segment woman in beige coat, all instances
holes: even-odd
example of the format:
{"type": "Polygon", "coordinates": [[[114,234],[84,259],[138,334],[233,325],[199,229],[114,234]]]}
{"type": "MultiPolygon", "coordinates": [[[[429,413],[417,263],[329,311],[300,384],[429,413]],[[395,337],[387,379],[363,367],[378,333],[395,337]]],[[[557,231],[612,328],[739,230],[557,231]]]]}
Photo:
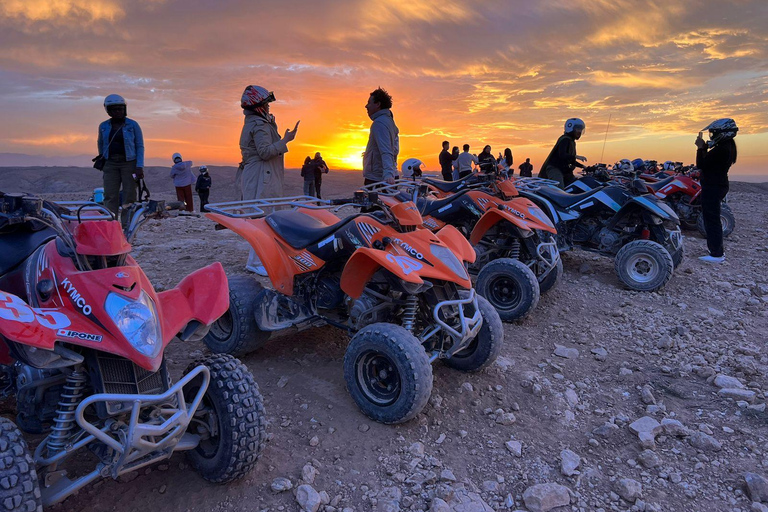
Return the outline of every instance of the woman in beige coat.
{"type": "MultiPolygon", "coordinates": [[[[287,144],[295,139],[299,122],[297,122],[293,130],[286,129],[284,136],[280,137],[274,116],[269,111],[269,103],[275,100],[274,94],[259,86],[249,85],[242,94],[241,105],[245,118],[240,140],[240,146],[242,158],[242,170],[236,178],[236,183],[240,188],[240,194],[243,200],[284,197],[284,155],[288,150],[287,144]]],[[[246,268],[261,275],[266,275],[264,268],[252,249],[246,268]]]]}

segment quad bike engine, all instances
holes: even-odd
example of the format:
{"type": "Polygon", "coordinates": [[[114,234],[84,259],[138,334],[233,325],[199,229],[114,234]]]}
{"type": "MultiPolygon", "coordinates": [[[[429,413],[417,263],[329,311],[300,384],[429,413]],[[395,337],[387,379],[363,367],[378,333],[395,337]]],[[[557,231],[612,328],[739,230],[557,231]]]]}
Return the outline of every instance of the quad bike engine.
{"type": "Polygon", "coordinates": [[[344,294],[340,287],[340,281],[339,277],[331,276],[321,278],[317,281],[315,289],[316,299],[316,307],[324,309],[332,309],[340,305],[344,298],[344,294]]]}
{"type": "Polygon", "coordinates": [[[348,324],[353,330],[358,331],[366,326],[374,323],[387,321],[392,308],[383,303],[378,299],[368,294],[364,293],[357,299],[348,298],[347,301],[349,315],[348,324]]]}

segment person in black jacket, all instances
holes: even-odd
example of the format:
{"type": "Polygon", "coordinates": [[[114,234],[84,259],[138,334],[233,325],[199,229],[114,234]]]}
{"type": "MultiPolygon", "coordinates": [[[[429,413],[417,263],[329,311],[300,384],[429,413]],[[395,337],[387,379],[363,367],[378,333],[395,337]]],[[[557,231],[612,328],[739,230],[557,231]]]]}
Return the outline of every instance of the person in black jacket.
{"type": "Polygon", "coordinates": [[[701,196],[702,215],[706,232],[709,255],[700,257],[702,261],[710,263],[721,263],[725,260],[723,244],[723,233],[721,219],[721,204],[729,189],[728,172],[730,168],[737,161],[737,150],[734,138],[739,129],[733,119],[725,118],[716,120],[704,129],[709,131],[709,141],[704,141],[700,131],[695,142],[697,147],[696,164],[701,171],[700,183],[702,187],[701,196]]]}
{"type": "Polygon", "coordinates": [[[575,167],[583,168],[585,166],[576,160],[586,161],[585,157],[577,155],[575,141],[580,139],[585,130],[585,123],[581,119],[575,118],[566,120],[564,133],[558,140],[548,156],[542,165],[538,177],[557,181],[560,189],[575,181],[574,170],[575,167]]]}
{"type": "Polygon", "coordinates": [[[329,169],[326,163],[323,159],[320,152],[317,152],[314,157],[312,161],[312,166],[314,171],[315,189],[315,194],[318,199],[320,199],[321,195],[322,175],[328,173],[329,169]]]}
{"type": "Polygon", "coordinates": [[[458,157],[458,147],[454,153],[448,152],[449,145],[449,141],[443,141],[442,145],[442,149],[439,155],[439,161],[441,169],[441,173],[444,181],[453,181],[453,163],[458,157]]]}
{"type": "Polygon", "coordinates": [[[210,190],[212,183],[211,177],[209,176],[207,166],[201,165],[199,168],[199,175],[196,182],[195,190],[199,197],[200,201],[200,212],[205,212],[205,206],[208,202],[210,190]]]}
{"type": "Polygon", "coordinates": [[[495,158],[492,153],[490,145],[486,145],[481,153],[477,156],[478,164],[482,173],[492,173],[496,171],[497,162],[495,158]]]}

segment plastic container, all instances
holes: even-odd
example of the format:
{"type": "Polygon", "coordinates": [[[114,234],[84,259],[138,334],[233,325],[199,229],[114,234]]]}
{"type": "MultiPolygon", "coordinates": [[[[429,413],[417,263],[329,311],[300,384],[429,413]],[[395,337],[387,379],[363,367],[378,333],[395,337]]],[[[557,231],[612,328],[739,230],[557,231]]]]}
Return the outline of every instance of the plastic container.
{"type": "Polygon", "coordinates": [[[93,192],[93,198],[94,202],[101,204],[104,202],[104,188],[99,187],[101,188],[95,188],[93,192]]]}

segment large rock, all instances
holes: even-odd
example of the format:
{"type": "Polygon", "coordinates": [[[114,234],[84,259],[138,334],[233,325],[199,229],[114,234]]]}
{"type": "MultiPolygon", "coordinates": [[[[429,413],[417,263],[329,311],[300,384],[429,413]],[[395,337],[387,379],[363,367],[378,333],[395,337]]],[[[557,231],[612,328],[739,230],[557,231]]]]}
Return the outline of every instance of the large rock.
{"type": "Polygon", "coordinates": [[[321,504],[321,499],[319,493],[314,488],[307,484],[303,484],[298,487],[296,494],[296,500],[298,503],[302,512],[317,512],[321,504]]]}
{"type": "Polygon", "coordinates": [[[564,358],[569,359],[576,359],[579,357],[579,353],[578,349],[565,347],[566,346],[556,344],[555,347],[554,355],[564,358]]]}
{"type": "Polygon", "coordinates": [[[658,434],[662,431],[662,426],[657,420],[649,416],[640,418],[629,425],[629,428],[634,434],[638,435],[642,432],[648,433],[654,436],[658,434]]]}
{"type": "Polygon", "coordinates": [[[523,498],[526,508],[532,512],[546,512],[557,507],[566,506],[570,504],[570,493],[567,487],[553,483],[544,483],[535,485],[526,489],[523,494],[523,498]]]}
{"type": "Polygon", "coordinates": [[[746,483],[748,494],[751,500],[757,502],[768,502],[768,480],[762,476],[758,474],[748,472],[743,475],[746,483]]]}
{"type": "Polygon", "coordinates": [[[566,476],[571,476],[578,473],[577,468],[579,467],[581,460],[579,455],[568,449],[566,449],[561,451],[560,455],[561,459],[561,472],[566,476]]]}
{"type": "Polygon", "coordinates": [[[643,491],[641,482],[628,478],[624,478],[617,481],[615,488],[618,495],[625,500],[633,504],[638,499],[642,497],[642,493],[643,491]]]}
{"type": "Polygon", "coordinates": [[[674,419],[668,418],[663,418],[661,424],[665,434],[670,436],[677,437],[684,437],[690,435],[689,429],[684,426],[680,421],[674,419]]]}
{"type": "MultiPolygon", "coordinates": [[[[460,489],[454,489],[446,503],[451,512],[493,512],[493,509],[483,500],[479,494],[458,488],[460,489]]],[[[444,509],[438,508],[439,512],[444,509]]],[[[436,505],[433,500],[433,507],[436,505]]]]}
{"type": "Polygon", "coordinates": [[[738,388],[723,388],[718,391],[718,395],[724,398],[731,398],[738,401],[741,400],[749,402],[754,402],[756,394],[754,391],[738,388]]]}
{"type": "Polygon", "coordinates": [[[692,434],[688,437],[688,441],[691,446],[702,451],[719,451],[722,449],[722,445],[713,437],[703,432],[698,431],[692,434]]]}
{"type": "Polygon", "coordinates": [[[283,492],[291,489],[293,485],[291,481],[286,478],[280,477],[273,480],[271,487],[272,491],[277,492],[283,492]]]}
{"type": "Polygon", "coordinates": [[[719,388],[744,388],[744,385],[737,378],[725,375],[719,374],[714,380],[714,384],[719,388]]]}

